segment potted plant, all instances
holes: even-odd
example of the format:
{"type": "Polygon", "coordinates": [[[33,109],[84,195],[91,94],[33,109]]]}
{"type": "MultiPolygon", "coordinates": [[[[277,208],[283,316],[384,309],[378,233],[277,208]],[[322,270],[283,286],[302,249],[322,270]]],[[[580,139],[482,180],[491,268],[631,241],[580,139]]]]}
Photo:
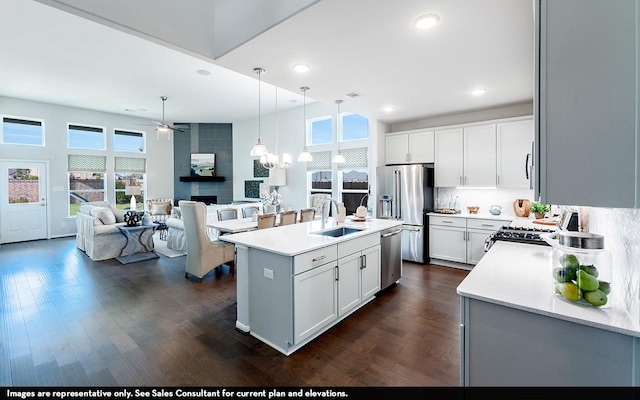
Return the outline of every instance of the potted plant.
{"type": "Polygon", "coordinates": [[[542,219],[549,210],[549,209],[548,205],[538,202],[533,202],[531,205],[531,210],[534,214],[536,219],[542,219]]]}
{"type": "Polygon", "coordinates": [[[282,202],[281,196],[275,189],[270,193],[261,195],[261,199],[266,213],[275,213],[282,202]]]}

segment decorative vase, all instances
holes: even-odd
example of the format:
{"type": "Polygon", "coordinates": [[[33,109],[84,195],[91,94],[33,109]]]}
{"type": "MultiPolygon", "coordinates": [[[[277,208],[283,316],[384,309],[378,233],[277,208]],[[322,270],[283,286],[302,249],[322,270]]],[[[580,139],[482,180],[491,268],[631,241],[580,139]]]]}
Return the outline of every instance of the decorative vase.
{"type": "Polygon", "coordinates": [[[141,219],[139,213],[135,211],[127,211],[124,216],[124,222],[125,222],[127,226],[133,226],[138,225],[141,219]]]}
{"type": "Polygon", "coordinates": [[[518,217],[528,217],[530,213],[531,206],[531,202],[527,199],[516,199],[513,204],[515,215],[518,217]]]}
{"type": "Polygon", "coordinates": [[[265,206],[266,213],[276,213],[277,211],[277,206],[275,205],[265,206]]]}

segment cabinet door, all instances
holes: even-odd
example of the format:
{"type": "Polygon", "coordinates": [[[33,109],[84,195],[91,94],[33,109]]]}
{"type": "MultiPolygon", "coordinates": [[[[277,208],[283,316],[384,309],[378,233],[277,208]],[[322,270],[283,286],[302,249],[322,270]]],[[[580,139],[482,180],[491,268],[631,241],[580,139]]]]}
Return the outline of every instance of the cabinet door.
{"type": "Polygon", "coordinates": [[[532,179],[530,167],[532,164],[532,144],[534,137],[533,119],[518,121],[497,124],[497,186],[504,188],[530,188],[530,183],[532,179]]]}
{"type": "Polygon", "coordinates": [[[463,263],[466,263],[466,243],[465,238],[466,232],[466,228],[462,228],[433,225],[429,225],[429,257],[463,263]]]}
{"type": "Polygon", "coordinates": [[[361,272],[361,300],[364,301],[371,297],[380,290],[381,286],[380,249],[380,245],[364,250],[362,253],[363,261],[361,272]]]}
{"type": "Polygon", "coordinates": [[[435,146],[434,131],[428,131],[426,132],[417,132],[409,134],[408,141],[409,162],[414,163],[434,163],[435,155],[435,146]]]}
{"type": "Polygon", "coordinates": [[[400,164],[406,164],[408,161],[408,134],[401,134],[395,135],[388,134],[385,138],[385,165],[400,164]]]}
{"type": "Polygon", "coordinates": [[[467,241],[467,263],[474,265],[478,263],[485,253],[484,247],[486,238],[494,231],[481,230],[473,229],[468,229],[466,237],[467,241]]]}
{"type": "Polygon", "coordinates": [[[463,185],[471,187],[496,187],[496,124],[485,125],[464,128],[464,172],[463,185]]]}
{"type": "Polygon", "coordinates": [[[338,285],[338,316],[341,317],[359,305],[361,301],[360,296],[361,291],[360,286],[361,253],[359,252],[342,258],[338,259],[338,274],[337,279],[338,285]]]}
{"type": "Polygon", "coordinates": [[[462,185],[463,171],[463,128],[435,131],[435,163],[434,167],[435,179],[435,186],[440,187],[456,187],[462,185]]]}
{"type": "Polygon", "coordinates": [[[637,11],[639,7],[637,0],[619,0],[612,2],[593,0],[570,0],[556,1],[546,0],[541,2],[537,27],[540,31],[537,47],[536,78],[539,109],[538,117],[539,145],[536,179],[544,203],[551,204],[628,208],[640,206],[640,171],[638,120],[640,114],[638,98],[638,26],[637,11]]]}
{"type": "Polygon", "coordinates": [[[337,319],[337,287],[336,283],[337,273],[335,263],[330,263],[294,276],[294,337],[295,343],[299,343],[312,335],[330,323],[337,319]]]}

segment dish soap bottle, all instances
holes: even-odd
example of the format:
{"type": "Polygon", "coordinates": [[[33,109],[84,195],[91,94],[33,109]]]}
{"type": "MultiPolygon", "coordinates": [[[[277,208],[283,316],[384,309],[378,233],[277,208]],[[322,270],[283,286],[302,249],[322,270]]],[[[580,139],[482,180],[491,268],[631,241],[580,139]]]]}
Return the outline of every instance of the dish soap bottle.
{"type": "Polygon", "coordinates": [[[459,200],[457,195],[454,203],[454,208],[453,208],[456,212],[459,211],[459,200]]]}

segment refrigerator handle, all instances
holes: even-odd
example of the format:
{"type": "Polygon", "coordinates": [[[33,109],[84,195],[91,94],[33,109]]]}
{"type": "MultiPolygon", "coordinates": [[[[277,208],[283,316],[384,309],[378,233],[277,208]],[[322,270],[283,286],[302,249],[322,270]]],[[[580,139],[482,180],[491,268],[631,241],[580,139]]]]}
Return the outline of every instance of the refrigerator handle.
{"type": "Polygon", "coordinates": [[[396,187],[397,209],[396,207],[397,213],[396,218],[401,220],[402,218],[402,210],[401,203],[402,205],[401,192],[401,185],[402,179],[400,170],[397,171],[397,183],[396,187]]]}

